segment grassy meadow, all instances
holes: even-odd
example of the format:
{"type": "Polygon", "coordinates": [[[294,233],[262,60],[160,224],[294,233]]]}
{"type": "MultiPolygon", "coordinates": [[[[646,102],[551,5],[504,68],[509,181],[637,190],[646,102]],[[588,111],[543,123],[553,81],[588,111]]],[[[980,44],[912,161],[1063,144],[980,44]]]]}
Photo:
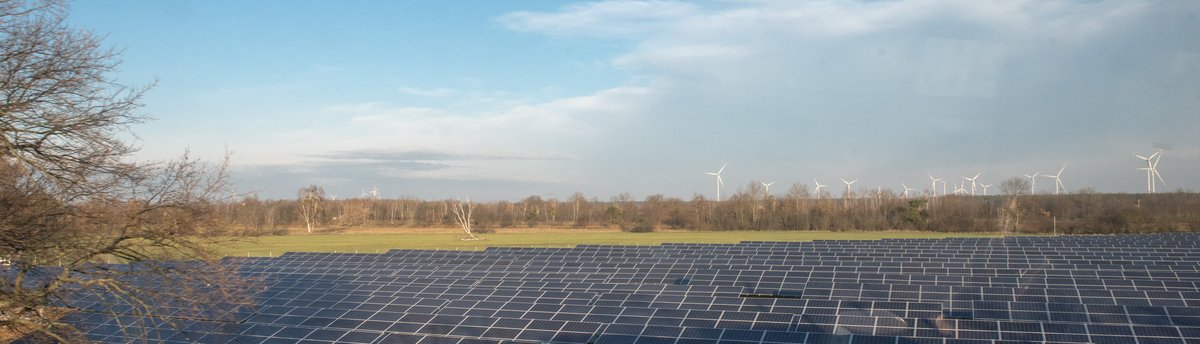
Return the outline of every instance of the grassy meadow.
{"type": "Polygon", "coordinates": [[[485,240],[463,241],[460,233],[361,234],[357,233],[269,236],[242,238],[221,246],[220,251],[229,256],[276,256],[289,251],[304,252],[381,253],[391,249],[439,249],[478,250],[496,246],[539,247],[569,247],[580,244],[654,245],[668,242],[681,243],[732,243],[747,241],[872,240],[886,238],[932,238],[996,236],[988,233],[957,233],[892,231],[888,232],[824,232],[802,231],[738,231],[716,232],[665,232],[643,233],[609,232],[574,232],[564,230],[560,231],[548,231],[486,234],[481,236],[485,240]]]}

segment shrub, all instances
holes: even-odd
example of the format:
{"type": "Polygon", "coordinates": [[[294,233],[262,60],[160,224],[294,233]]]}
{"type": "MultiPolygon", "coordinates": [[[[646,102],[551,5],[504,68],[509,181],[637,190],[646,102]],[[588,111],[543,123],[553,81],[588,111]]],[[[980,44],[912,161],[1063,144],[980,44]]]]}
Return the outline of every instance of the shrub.
{"type": "Polygon", "coordinates": [[[647,225],[638,225],[632,227],[625,230],[626,232],[635,233],[647,233],[654,232],[655,228],[653,226],[647,225]]]}

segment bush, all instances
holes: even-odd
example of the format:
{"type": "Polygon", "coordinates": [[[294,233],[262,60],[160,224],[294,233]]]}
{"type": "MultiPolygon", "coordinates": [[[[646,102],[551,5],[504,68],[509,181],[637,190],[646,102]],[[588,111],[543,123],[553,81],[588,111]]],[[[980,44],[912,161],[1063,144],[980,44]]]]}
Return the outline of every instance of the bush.
{"type": "Polygon", "coordinates": [[[652,226],[648,225],[639,225],[632,227],[625,230],[626,232],[635,233],[648,233],[656,231],[654,230],[656,229],[652,226]]]}
{"type": "Polygon", "coordinates": [[[491,227],[483,226],[479,226],[477,227],[472,227],[472,232],[475,234],[494,234],[496,233],[496,229],[491,227]]]}

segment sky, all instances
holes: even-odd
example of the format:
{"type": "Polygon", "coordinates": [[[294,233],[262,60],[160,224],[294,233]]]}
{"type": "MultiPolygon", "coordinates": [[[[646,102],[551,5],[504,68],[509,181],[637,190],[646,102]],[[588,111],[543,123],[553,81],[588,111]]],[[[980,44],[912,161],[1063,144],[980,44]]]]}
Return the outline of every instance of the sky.
{"type": "MultiPolygon", "coordinates": [[[[205,159],[218,159],[229,150],[236,189],[266,198],[295,198],[299,188],[314,184],[339,197],[356,197],[375,186],[382,197],[455,198],[516,201],[529,196],[564,199],[577,192],[604,200],[625,192],[636,199],[655,194],[684,198],[717,196],[713,173],[726,163],[724,196],[755,182],[775,182],[770,192],[781,195],[794,183],[844,188],[839,179],[858,180],[854,188],[929,189],[929,175],[955,181],[980,173],[979,183],[993,185],[1023,174],[1058,172],[1068,191],[1135,192],[1146,190],[1145,162],[1131,155],[1164,151],[1158,169],[1165,182],[1158,190],[1200,189],[1200,1],[914,0],[878,1],[188,1],[129,0],[72,2],[69,24],[104,35],[106,44],[123,52],[118,80],[129,85],[154,85],[140,110],[156,120],[130,128],[130,139],[142,148],[135,158],[149,161],[176,158],[186,150],[205,159]]],[[[1052,192],[1052,179],[1041,179],[1038,192],[1052,192]]]]}

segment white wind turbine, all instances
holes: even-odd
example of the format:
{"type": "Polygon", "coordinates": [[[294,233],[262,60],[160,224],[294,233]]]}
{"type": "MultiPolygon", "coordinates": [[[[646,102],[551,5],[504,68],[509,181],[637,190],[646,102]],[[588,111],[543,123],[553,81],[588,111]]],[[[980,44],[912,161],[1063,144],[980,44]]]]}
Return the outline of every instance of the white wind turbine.
{"type": "Polygon", "coordinates": [[[902,183],[902,186],[904,190],[903,195],[904,199],[908,199],[909,197],[909,192],[915,190],[915,189],[908,187],[906,184],[902,183]]]}
{"type": "Polygon", "coordinates": [[[955,187],[953,193],[956,195],[964,195],[968,193],[966,189],[965,188],[965,182],[964,182],[960,184],[956,182],[955,187]]]}
{"type": "Polygon", "coordinates": [[[1036,171],[1033,175],[1023,174],[1028,178],[1030,178],[1031,184],[1030,189],[1030,193],[1031,195],[1036,194],[1036,177],[1040,174],[1039,170],[1037,173],[1036,171]]]}
{"type": "Polygon", "coordinates": [[[821,189],[827,186],[819,183],[816,178],[813,178],[814,183],[816,186],[814,190],[814,192],[817,198],[820,198],[820,195],[821,189]]]}
{"type": "MultiPolygon", "coordinates": [[[[1157,165],[1161,159],[1163,155],[1164,154],[1159,154],[1159,155],[1150,166],[1150,169],[1160,182],[1162,184],[1165,186],[1165,181],[1161,176],[1157,169],[1157,165]]],[[[1156,186],[1154,189],[1155,189],[1156,192],[1156,186]]]]}
{"type": "Polygon", "coordinates": [[[721,201],[721,196],[720,192],[723,185],[723,181],[721,177],[721,174],[728,163],[726,163],[716,172],[706,172],[706,174],[711,175],[716,177],[717,191],[717,201],[721,201]]]}
{"type": "Polygon", "coordinates": [[[988,188],[993,185],[989,184],[983,184],[981,183],[980,185],[983,189],[983,195],[986,196],[988,195],[988,188]]]}
{"type": "Polygon", "coordinates": [[[1065,192],[1066,188],[1061,181],[1061,175],[1065,169],[1066,165],[1065,163],[1064,165],[1057,174],[1053,175],[1043,175],[1043,177],[1055,179],[1055,193],[1056,195],[1060,193],[1060,191],[1065,192]]]}
{"type": "Polygon", "coordinates": [[[378,196],[379,192],[377,186],[373,186],[373,187],[370,191],[363,189],[360,194],[360,198],[363,198],[378,199],[378,196]]]}
{"type": "Polygon", "coordinates": [[[1145,170],[1147,173],[1147,193],[1156,193],[1156,186],[1154,182],[1156,176],[1165,187],[1165,183],[1156,168],[1157,162],[1161,159],[1162,151],[1158,151],[1148,157],[1134,154],[1134,156],[1146,161],[1148,167],[1142,168],[1138,168],[1138,170],[1145,170]]]}
{"type": "MultiPolygon", "coordinates": [[[[970,193],[972,196],[976,195],[976,180],[980,177],[981,173],[980,171],[978,174],[971,178],[963,177],[964,180],[968,180],[972,182],[972,187],[970,193]]],[[[965,181],[963,187],[965,190],[965,181]]]]}
{"type": "Polygon", "coordinates": [[[930,191],[932,196],[937,196],[937,183],[943,179],[933,177],[932,175],[928,175],[931,180],[931,191],[930,191]]]}
{"type": "Polygon", "coordinates": [[[851,185],[857,182],[859,180],[847,181],[844,177],[841,181],[846,184],[846,190],[844,194],[844,198],[848,196],[851,190],[851,185]]]}
{"type": "Polygon", "coordinates": [[[774,180],[773,182],[765,183],[760,182],[764,187],[765,190],[764,191],[766,195],[770,195],[769,190],[770,186],[774,184],[774,180]]]}

